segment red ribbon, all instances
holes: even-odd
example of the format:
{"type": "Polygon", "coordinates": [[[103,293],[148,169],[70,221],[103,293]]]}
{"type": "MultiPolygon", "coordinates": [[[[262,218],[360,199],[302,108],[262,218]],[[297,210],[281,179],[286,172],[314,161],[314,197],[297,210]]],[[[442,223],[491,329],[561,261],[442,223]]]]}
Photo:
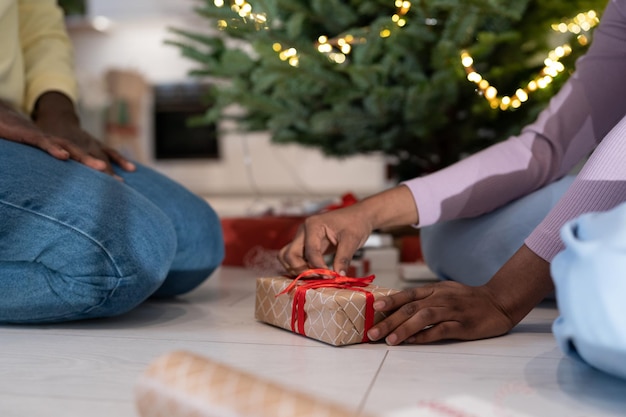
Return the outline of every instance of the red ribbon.
{"type": "Polygon", "coordinates": [[[343,276],[334,271],[326,269],[311,269],[302,273],[295,278],[290,285],[278,294],[276,296],[288,293],[295,288],[294,299],[292,305],[291,327],[294,332],[305,335],[304,324],[306,317],[304,307],[306,300],[306,293],[309,289],[324,288],[329,288],[348,289],[364,293],[366,297],[364,334],[361,342],[370,342],[366,332],[374,325],[374,295],[370,292],[362,288],[369,285],[373,282],[375,275],[359,278],[355,278],[343,276]],[[299,279],[306,279],[306,283],[301,283],[297,286],[299,279]],[[320,277],[316,279],[309,277],[320,277]]]}

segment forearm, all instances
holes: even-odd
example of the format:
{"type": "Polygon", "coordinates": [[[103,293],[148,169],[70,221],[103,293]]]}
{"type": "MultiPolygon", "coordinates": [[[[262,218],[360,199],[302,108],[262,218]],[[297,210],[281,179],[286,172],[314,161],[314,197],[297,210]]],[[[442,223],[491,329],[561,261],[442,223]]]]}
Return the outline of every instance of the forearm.
{"type": "Polygon", "coordinates": [[[360,202],[360,211],[364,213],[369,221],[373,230],[383,228],[409,225],[418,223],[419,219],[418,209],[410,191],[406,186],[400,185],[367,198],[360,202]]]}
{"type": "Polygon", "coordinates": [[[41,120],[45,118],[56,119],[60,118],[64,120],[78,124],[79,120],[77,114],[73,101],[63,93],[55,91],[44,92],[37,100],[32,115],[33,121],[41,120]]]}
{"type": "Polygon", "coordinates": [[[526,245],[543,258],[549,261],[564,248],[560,236],[560,231],[564,224],[584,213],[606,211],[626,201],[626,167],[624,160],[626,153],[626,116],[603,140],[591,156],[568,190],[556,205],[525,241],[526,245]]]}
{"type": "Polygon", "coordinates": [[[502,311],[506,313],[514,326],[518,323],[540,302],[555,289],[550,274],[550,264],[532,251],[524,244],[502,267],[485,286],[490,292],[502,311]]]}
{"type": "Polygon", "coordinates": [[[18,4],[19,8],[19,33],[24,65],[25,87],[23,107],[25,112],[32,113],[36,102],[44,93],[51,90],[60,91],[72,99],[76,99],[78,91],[73,61],[73,51],[71,43],[65,28],[62,11],[55,0],[20,0],[18,4]]]}

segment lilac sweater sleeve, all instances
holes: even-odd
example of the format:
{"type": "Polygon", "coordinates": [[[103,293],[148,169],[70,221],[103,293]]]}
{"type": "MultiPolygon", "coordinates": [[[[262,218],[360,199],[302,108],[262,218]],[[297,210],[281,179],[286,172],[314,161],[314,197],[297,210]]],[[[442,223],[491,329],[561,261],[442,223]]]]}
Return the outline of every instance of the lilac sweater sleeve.
{"type": "Polygon", "coordinates": [[[558,230],[567,221],[584,212],[606,210],[626,200],[626,121],[622,121],[626,114],[626,0],[611,0],[603,14],[600,25],[594,32],[594,40],[586,55],[578,60],[576,71],[534,123],[525,127],[520,134],[490,147],[438,172],[402,183],[411,190],[419,212],[420,226],[453,219],[477,216],[491,211],[550,183],[562,177],[593,150],[598,147],[564,197],[527,239],[526,244],[541,257],[549,261],[562,247],[558,230]]]}

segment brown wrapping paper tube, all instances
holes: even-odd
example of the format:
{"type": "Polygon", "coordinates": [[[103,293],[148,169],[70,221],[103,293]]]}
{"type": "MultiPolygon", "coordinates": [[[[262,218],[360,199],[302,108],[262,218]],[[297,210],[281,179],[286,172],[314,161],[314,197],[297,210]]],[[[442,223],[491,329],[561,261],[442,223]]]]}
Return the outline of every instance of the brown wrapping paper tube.
{"type": "Polygon", "coordinates": [[[189,352],[176,351],[157,358],[148,368],[140,378],[135,387],[136,404],[140,417],[373,417],[372,415],[360,414],[337,404],[315,398],[308,394],[294,390],[189,352]]]}

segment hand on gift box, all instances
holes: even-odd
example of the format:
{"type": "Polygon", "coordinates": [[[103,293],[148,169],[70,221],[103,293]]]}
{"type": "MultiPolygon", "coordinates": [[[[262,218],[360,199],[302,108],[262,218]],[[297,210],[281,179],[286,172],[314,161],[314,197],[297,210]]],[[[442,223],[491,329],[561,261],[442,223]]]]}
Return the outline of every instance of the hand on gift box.
{"type": "Polygon", "coordinates": [[[232,217],[225,217],[221,219],[225,245],[225,258],[222,265],[229,266],[244,266],[255,270],[261,275],[266,275],[270,273],[283,273],[283,266],[277,260],[276,252],[294,239],[299,226],[303,223],[307,215],[334,210],[352,205],[357,201],[353,194],[347,193],[341,197],[341,202],[331,203],[327,201],[320,203],[307,202],[303,205],[286,206],[281,208],[272,208],[260,216],[232,217]],[[271,253],[272,261],[268,260],[271,253]]]}
{"type": "Polygon", "coordinates": [[[309,268],[329,268],[324,259],[324,253],[335,253],[332,268],[342,274],[346,274],[356,251],[364,245],[373,230],[388,227],[406,224],[415,224],[418,218],[416,209],[411,192],[407,187],[401,186],[338,209],[311,216],[301,225],[292,242],[282,248],[279,254],[279,259],[281,263],[289,273],[295,275],[309,268]]]}
{"type": "Polygon", "coordinates": [[[383,298],[373,306],[378,313],[396,311],[384,321],[371,329],[369,335],[372,340],[378,340],[385,337],[388,344],[411,343],[427,343],[442,340],[472,340],[488,338],[506,334],[516,325],[553,289],[552,282],[544,278],[549,272],[549,265],[524,245],[516,253],[486,284],[474,287],[450,281],[441,282],[403,291],[398,294],[383,298]]]}
{"type": "Polygon", "coordinates": [[[281,249],[278,256],[281,263],[289,274],[296,275],[310,268],[329,268],[324,259],[324,253],[334,253],[333,269],[343,275],[347,273],[353,255],[366,241],[373,229],[370,221],[354,205],[344,208],[309,217],[304,222],[299,228],[293,241],[281,249]]]}
{"type": "Polygon", "coordinates": [[[473,287],[450,281],[446,281],[406,290],[378,299],[373,305],[376,312],[394,312],[369,330],[368,337],[373,341],[384,338],[387,344],[396,345],[404,342],[418,344],[450,339],[469,340],[499,336],[508,332],[516,324],[498,303],[486,286],[473,287]]]}
{"type": "MultiPolygon", "coordinates": [[[[368,334],[371,340],[385,339],[388,344],[411,343],[426,343],[445,339],[472,340],[503,335],[512,329],[551,289],[551,281],[545,279],[549,274],[547,264],[524,245],[509,262],[484,286],[472,287],[453,282],[441,282],[418,288],[403,291],[396,295],[381,298],[375,305],[375,311],[391,313],[389,317],[372,328],[368,334]]],[[[309,217],[299,229],[294,240],[280,251],[279,258],[284,267],[292,274],[311,268],[326,268],[323,256],[326,252],[336,252],[332,269],[345,274],[355,251],[362,246],[372,231],[404,224],[417,224],[420,218],[410,190],[403,186],[398,186],[345,208],[309,217]]]]}

